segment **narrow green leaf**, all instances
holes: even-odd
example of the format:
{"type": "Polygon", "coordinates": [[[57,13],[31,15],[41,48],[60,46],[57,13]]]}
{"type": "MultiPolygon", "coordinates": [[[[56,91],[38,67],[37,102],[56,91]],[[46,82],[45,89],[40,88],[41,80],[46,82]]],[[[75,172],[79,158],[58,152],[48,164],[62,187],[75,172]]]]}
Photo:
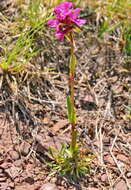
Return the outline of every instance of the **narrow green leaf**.
{"type": "Polygon", "coordinates": [[[8,62],[4,61],[6,62],[3,62],[0,66],[3,70],[8,70],[9,64],[8,66],[8,62]]]}
{"type": "Polygon", "coordinates": [[[73,157],[72,156],[72,151],[69,150],[71,149],[66,149],[66,153],[67,153],[69,158],[73,157]]]}

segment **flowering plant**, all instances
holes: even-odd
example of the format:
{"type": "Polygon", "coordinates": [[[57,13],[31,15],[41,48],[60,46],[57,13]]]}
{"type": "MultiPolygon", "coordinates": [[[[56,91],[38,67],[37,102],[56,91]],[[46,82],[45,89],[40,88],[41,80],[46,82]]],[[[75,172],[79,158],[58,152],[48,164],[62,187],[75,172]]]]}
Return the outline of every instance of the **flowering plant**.
{"type": "Polygon", "coordinates": [[[70,147],[69,151],[67,148],[63,147],[61,151],[55,159],[56,163],[55,165],[56,169],[62,171],[63,175],[67,174],[74,174],[75,177],[79,177],[86,173],[88,170],[90,159],[89,157],[84,159],[79,155],[81,155],[81,151],[80,151],[78,146],[77,145],[77,139],[76,118],[75,99],[74,94],[75,74],[75,68],[77,61],[75,54],[76,49],[74,37],[73,32],[76,27],[82,27],[86,22],[87,21],[83,19],[79,19],[80,12],[80,8],[78,8],[74,9],[74,4],[71,2],[66,2],[62,3],[58,6],[56,6],[54,12],[56,19],[55,19],[48,21],[48,25],[51,27],[55,28],[56,30],[55,34],[58,40],[63,41],[65,37],[68,37],[71,47],[71,53],[69,67],[70,70],[69,75],[69,90],[70,94],[67,98],[67,102],[68,118],[71,125],[72,138],[70,147]]]}
{"type": "Polygon", "coordinates": [[[56,19],[48,21],[49,26],[55,28],[56,28],[56,30],[55,34],[58,39],[62,41],[64,40],[65,35],[69,34],[77,25],[79,27],[84,26],[82,25],[86,23],[86,20],[78,18],[80,14],[80,8],[73,9],[74,5],[72,2],[65,2],[63,3],[62,3],[58,6],[55,7],[55,9],[54,13],[56,17],[56,19]]]}

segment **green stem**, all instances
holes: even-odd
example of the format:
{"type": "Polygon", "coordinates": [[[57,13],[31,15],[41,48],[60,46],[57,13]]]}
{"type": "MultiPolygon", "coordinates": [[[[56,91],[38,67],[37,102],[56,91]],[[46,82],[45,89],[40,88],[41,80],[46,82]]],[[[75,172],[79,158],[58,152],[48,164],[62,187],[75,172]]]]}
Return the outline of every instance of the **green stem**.
{"type": "MultiPolygon", "coordinates": [[[[73,118],[71,123],[72,139],[71,145],[73,152],[74,152],[76,145],[76,135],[77,131],[76,129],[74,117],[75,117],[75,102],[74,93],[75,75],[75,68],[72,61],[70,63],[71,64],[70,67],[69,82],[70,94],[71,103],[72,107],[72,112],[73,118]]],[[[74,41],[72,31],[70,34],[71,51],[71,60],[73,60],[73,59],[75,55],[75,43],[74,41]]]]}
{"type": "MultiPolygon", "coordinates": [[[[72,110],[72,115],[76,114],[75,113],[74,98],[74,77],[73,73],[70,73],[70,86],[71,90],[70,88],[71,93],[70,98],[71,98],[72,110]]],[[[75,123],[72,119],[71,125],[72,135],[72,144],[71,145],[73,150],[74,150],[76,145],[75,138],[75,132],[76,134],[75,129],[76,131],[75,127],[75,123]]]]}

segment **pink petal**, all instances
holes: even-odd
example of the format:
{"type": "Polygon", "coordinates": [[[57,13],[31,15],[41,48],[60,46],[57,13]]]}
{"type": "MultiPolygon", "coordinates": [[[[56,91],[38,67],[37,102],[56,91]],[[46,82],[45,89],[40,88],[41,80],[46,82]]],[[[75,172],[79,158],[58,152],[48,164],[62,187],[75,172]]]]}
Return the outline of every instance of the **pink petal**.
{"type": "Polygon", "coordinates": [[[70,23],[71,19],[70,19],[72,16],[72,10],[68,10],[70,11],[67,11],[61,16],[65,22],[63,23],[68,23],[66,24],[70,23]]]}
{"type": "Polygon", "coordinates": [[[61,14],[62,10],[61,9],[56,7],[54,13],[55,11],[56,16],[60,14],[61,14]]]}
{"type": "Polygon", "coordinates": [[[64,2],[62,3],[58,6],[55,7],[55,12],[56,16],[63,16],[64,18],[65,15],[69,10],[70,9],[73,7],[73,3],[71,2],[64,2]]]}
{"type": "Polygon", "coordinates": [[[63,41],[64,39],[65,34],[61,32],[56,32],[55,34],[58,40],[63,41]]]}
{"type": "Polygon", "coordinates": [[[61,3],[58,7],[57,5],[57,8],[66,9],[71,9],[72,8],[74,4],[71,2],[65,2],[61,3]]]}
{"type": "Polygon", "coordinates": [[[77,19],[75,20],[74,21],[74,22],[77,26],[82,27],[87,21],[84,19],[77,19]]]}
{"type": "Polygon", "coordinates": [[[74,9],[73,13],[73,17],[76,18],[80,15],[80,8],[75,8],[77,9],[74,9]]]}
{"type": "Polygon", "coordinates": [[[58,20],[55,19],[53,20],[48,21],[48,25],[51,27],[57,27],[58,23],[58,20]]]}

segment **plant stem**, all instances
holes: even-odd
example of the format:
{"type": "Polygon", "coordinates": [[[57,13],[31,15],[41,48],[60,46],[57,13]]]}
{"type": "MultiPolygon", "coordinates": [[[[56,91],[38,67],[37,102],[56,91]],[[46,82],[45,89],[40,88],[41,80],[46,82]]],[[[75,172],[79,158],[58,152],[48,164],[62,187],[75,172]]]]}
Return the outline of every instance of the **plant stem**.
{"type": "MultiPolygon", "coordinates": [[[[72,112],[73,118],[71,123],[72,139],[71,145],[72,147],[73,152],[74,152],[76,145],[76,134],[77,132],[75,124],[75,118],[74,120],[75,114],[75,102],[74,93],[75,75],[75,69],[74,66],[70,65],[70,68],[69,80],[70,96],[71,103],[72,107],[72,112]],[[71,67],[74,68],[74,69],[71,69],[71,67]]],[[[71,31],[70,35],[71,51],[71,60],[75,59],[74,58],[75,54],[75,43],[73,38],[73,34],[71,31]]],[[[73,64],[73,61],[71,61],[71,63],[69,64],[73,64]]]]}
{"type": "MultiPolygon", "coordinates": [[[[71,93],[70,97],[71,97],[72,110],[72,114],[75,114],[74,97],[74,74],[72,73],[70,73],[70,86],[71,90],[70,88],[71,93]]],[[[72,145],[71,143],[72,147],[73,151],[74,150],[76,145],[75,134],[76,134],[75,130],[76,132],[75,123],[73,120],[71,124],[72,136],[72,145]]]]}

